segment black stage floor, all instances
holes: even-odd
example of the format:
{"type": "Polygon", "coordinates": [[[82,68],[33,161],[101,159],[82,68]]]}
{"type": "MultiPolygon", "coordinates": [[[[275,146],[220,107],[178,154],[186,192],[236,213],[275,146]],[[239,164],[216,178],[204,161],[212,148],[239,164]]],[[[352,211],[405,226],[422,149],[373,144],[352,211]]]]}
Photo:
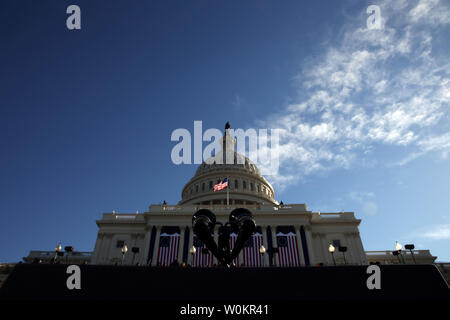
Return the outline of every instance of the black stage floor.
{"type": "Polygon", "coordinates": [[[329,300],[401,300],[406,299],[449,300],[449,288],[437,268],[432,265],[380,265],[380,279],[381,289],[368,289],[366,282],[369,277],[366,266],[307,267],[293,268],[163,268],[127,266],[80,265],[80,279],[81,289],[68,289],[66,282],[70,274],[66,273],[68,265],[19,264],[14,269],[0,290],[0,300],[137,300],[168,301],[285,301],[314,300],[318,301],[329,300]]]}

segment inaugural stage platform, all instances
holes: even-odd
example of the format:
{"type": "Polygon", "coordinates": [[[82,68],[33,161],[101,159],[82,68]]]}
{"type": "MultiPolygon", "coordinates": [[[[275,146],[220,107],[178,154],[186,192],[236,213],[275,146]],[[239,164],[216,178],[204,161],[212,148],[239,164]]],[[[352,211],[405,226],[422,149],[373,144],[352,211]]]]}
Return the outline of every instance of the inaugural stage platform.
{"type": "Polygon", "coordinates": [[[80,289],[68,289],[67,282],[73,271],[67,271],[69,265],[55,264],[19,264],[14,269],[0,290],[0,300],[140,300],[163,301],[287,301],[310,300],[341,300],[350,299],[354,300],[409,299],[450,300],[448,285],[435,265],[380,265],[380,289],[369,289],[366,282],[371,275],[367,270],[368,266],[306,267],[290,268],[199,268],[123,266],[79,265],[80,289]]]}

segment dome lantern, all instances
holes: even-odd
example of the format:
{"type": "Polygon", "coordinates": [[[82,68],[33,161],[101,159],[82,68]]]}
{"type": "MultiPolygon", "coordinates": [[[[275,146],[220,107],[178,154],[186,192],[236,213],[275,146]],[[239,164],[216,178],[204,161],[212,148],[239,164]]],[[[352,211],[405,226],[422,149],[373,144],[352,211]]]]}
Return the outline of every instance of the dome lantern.
{"type": "Polygon", "coordinates": [[[179,203],[180,205],[189,204],[201,205],[222,204],[226,204],[226,189],[214,192],[213,187],[224,178],[228,178],[228,189],[230,200],[230,204],[278,204],[274,199],[274,189],[266,179],[261,175],[259,170],[256,165],[248,158],[240,154],[235,151],[236,139],[230,135],[230,125],[228,121],[225,126],[225,133],[221,140],[221,144],[222,150],[215,155],[204,161],[198,168],[195,174],[185,186],[182,191],[182,199],[179,203]]]}

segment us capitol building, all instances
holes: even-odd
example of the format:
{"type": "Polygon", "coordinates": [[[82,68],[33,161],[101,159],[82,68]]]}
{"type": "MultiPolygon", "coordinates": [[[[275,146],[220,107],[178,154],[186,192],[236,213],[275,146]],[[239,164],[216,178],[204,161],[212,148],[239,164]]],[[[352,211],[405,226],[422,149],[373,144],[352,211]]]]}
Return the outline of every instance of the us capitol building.
{"type": "MultiPolygon", "coordinates": [[[[306,266],[381,263],[401,263],[400,257],[392,255],[392,251],[365,252],[358,228],[361,222],[353,212],[315,212],[308,210],[306,204],[299,203],[285,204],[275,201],[275,191],[271,184],[262,176],[257,166],[246,157],[235,152],[235,141],[226,130],[222,142],[223,149],[235,159],[227,164],[217,164],[216,159],[226,155],[222,151],[199,166],[194,176],[186,183],[181,193],[181,199],[178,204],[152,204],[146,213],[104,213],[101,219],[96,221],[98,228],[98,234],[93,252],[60,252],[58,257],[55,251],[32,251],[23,261],[28,262],[38,261],[48,262],[56,257],[63,263],[113,264],[165,266],[175,261],[197,267],[211,266],[217,263],[216,259],[194,235],[192,229],[192,215],[202,207],[211,210],[216,216],[218,221],[226,221],[231,211],[236,208],[246,208],[251,211],[257,225],[257,231],[247,243],[235,262],[238,267],[291,266],[306,266]],[[228,177],[228,188],[214,192],[214,185],[228,177]]],[[[436,258],[427,250],[414,250],[414,258],[417,263],[433,263],[436,258]]],[[[411,252],[403,251],[403,259],[412,264],[411,252]]],[[[236,235],[231,233],[230,242],[232,247],[236,235]]],[[[216,227],[213,237],[217,240],[219,231],[216,227]]]]}

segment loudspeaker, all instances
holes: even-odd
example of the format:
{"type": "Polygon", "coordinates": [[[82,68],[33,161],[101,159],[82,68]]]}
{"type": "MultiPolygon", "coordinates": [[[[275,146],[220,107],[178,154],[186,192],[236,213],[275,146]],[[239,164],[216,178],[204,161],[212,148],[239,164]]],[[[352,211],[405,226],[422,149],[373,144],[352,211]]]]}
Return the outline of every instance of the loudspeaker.
{"type": "Polygon", "coordinates": [[[135,253],[139,253],[140,249],[139,247],[132,247],[132,252],[135,253]]]}

